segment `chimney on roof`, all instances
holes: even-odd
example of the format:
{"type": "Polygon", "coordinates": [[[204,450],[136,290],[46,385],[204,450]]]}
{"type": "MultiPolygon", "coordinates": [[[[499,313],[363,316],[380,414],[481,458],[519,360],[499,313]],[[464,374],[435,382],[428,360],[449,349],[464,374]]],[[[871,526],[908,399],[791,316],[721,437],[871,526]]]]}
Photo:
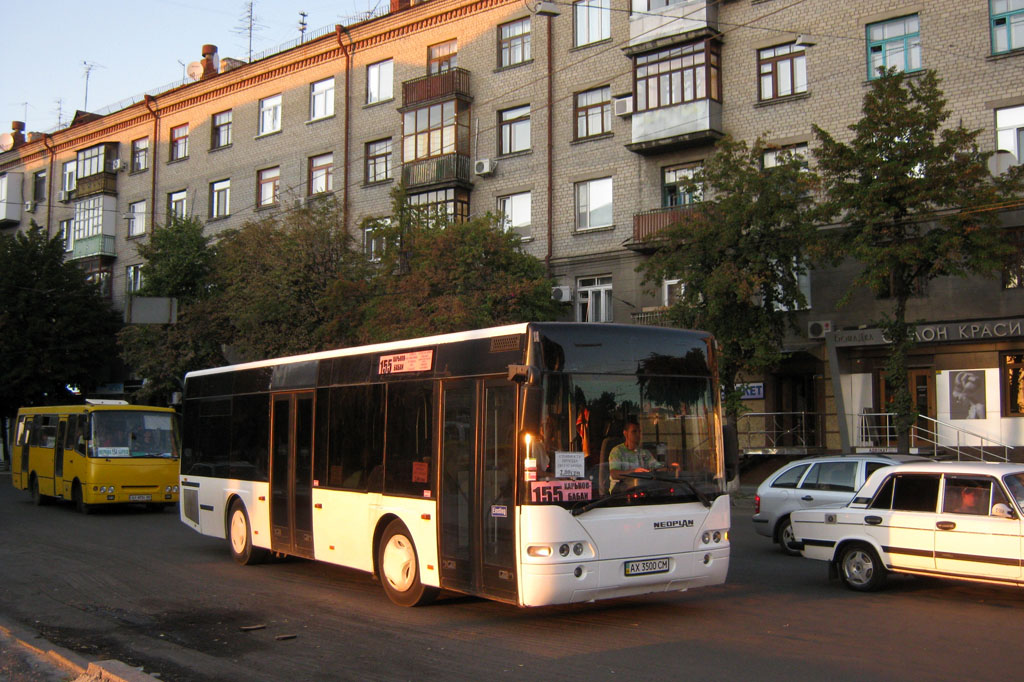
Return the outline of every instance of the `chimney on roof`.
{"type": "Polygon", "coordinates": [[[19,146],[25,142],[25,138],[24,131],[26,126],[24,122],[20,121],[12,121],[11,125],[12,131],[11,135],[12,137],[13,146],[19,146]]]}
{"type": "Polygon", "coordinates": [[[201,80],[214,76],[219,72],[220,62],[217,52],[217,45],[206,44],[202,46],[202,52],[203,58],[201,62],[203,69],[201,80]]]}

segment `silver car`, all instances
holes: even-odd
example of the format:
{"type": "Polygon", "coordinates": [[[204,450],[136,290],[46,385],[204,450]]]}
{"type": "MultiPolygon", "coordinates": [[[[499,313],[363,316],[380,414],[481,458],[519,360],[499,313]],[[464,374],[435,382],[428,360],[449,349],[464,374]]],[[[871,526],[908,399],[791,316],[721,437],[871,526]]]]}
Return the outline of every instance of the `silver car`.
{"type": "Polygon", "coordinates": [[[816,507],[842,505],[849,503],[871,473],[882,467],[908,462],[927,460],[922,457],[903,455],[874,455],[842,455],[806,458],[788,463],[767,477],[757,490],[755,501],[755,512],[752,518],[756,532],[777,542],[784,553],[796,556],[800,554],[799,549],[793,546],[793,534],[790,521],[791,511],[816,507]]]}

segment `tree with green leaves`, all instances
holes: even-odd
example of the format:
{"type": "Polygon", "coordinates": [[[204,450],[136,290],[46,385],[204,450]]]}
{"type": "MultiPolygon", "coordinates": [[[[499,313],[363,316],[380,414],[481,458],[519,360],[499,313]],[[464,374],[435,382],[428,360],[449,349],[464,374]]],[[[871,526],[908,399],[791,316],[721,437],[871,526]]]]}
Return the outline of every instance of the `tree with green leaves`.
{"type": "Polygon", "coordinates": [[[727,138],[720,141],[715,152],[691,179],[685,193],[699,199],[679,211],[680,220],[649,238],[653,253],[640,267],[648,284],[676,278],[682,282],[680,294],[668,313],[674,325],[711,331],[719,345],[719,376],[726,398],[725,408],[729,421],[733,425],[742,409],[739,383],[742,376],[760,374],[778,363],[784,335],[793,325],[794,311],[807,304],[799,283],[812,256],[816,238],[814,192],[816,178],[799,155],[779,152],[777,165],[764,169],[762,160],[767,147],[759,139],[752,146],[727,138]]]}
{"type": "Polygon", "coordinates": [[[312,206],[249,222],[238,230],[226,233],[218,244],[217,269],[218,288],[217,303],[231,328],[231,351],[238,358],[254,359],[308,352],[355,344],[367,297],[371,268],[361,248],[344,228],[338,203],[332,199],[323,199],[312,206]]]}
{"type": "Polygon", "coordinates": [[[555,319],[563,308],[551,298],[552,280],[546,275],[543,263],[523,251],[519,235],[511,230],[505,230],[496,217],[488,215],[461,222],[451,221],[446,214],[410,205],[400,187],[393,194],[392,216],[367,220],[362,228],[371,230],[377,243],[382,244],[361,334],[363,342],[374,342],[464,330],[525,321],[555,319]]]}
{"type": "Polygon", "coordinates": [[[69,387],[77,387],[84,393],[111,378],[111,362],[116,359],[115,335],[121,323],[97,285],[88,281],[81,267],[64,260],[64,244],[61,238],[48,239],[44,231],[33,221],[30,230],[10,236],[0,234],[0,345],[0,417],[12,417],[20,406],[64,403],[81,399],[69,392],[69,387]]]}
{"type": "Polygon", "coordinates": [[[182,389],[181,381],[187,371],[224,364],[222,346],[228,338],[228,328],[220,309],[212,300],[215,290],[213,276],[216,251],[209,236],[204,233],[204,226],[197,218],[171,218],[167,225],[155,227],[148,240],[138,245],[139,254],[147,260],[143,268],[143,284],[139,294],[145,296],[177,298],[178,308],[177,322],[173,324],[128,325],[118,335],[122,356],[126,363],[145,382],[134,398],[144,403],[167,404],[171,394],[182,389]]]}
{"type": "Polygon", "coordinates": [[[982,151],[977,144],[980,131],[947,124],[950,114],[934,71],[910,76],[889,69],[873,80],[864,98],[861,119],[849,127],[853,138],[844,143],[816,125],[814,131],[820,145],[814,152],[823,182],[826,214],[842,223],[833,240],[834,256],[854,258],[861,268],[844,300],[856,289],[867,287],[875,293],[889,292],[893,302],[892,313],[875,322],[892,342],[885,376],[892,388],[893,404],[886,407],[895,413],[899,450],[909,449],[909,432],[916,418],[907,372],[907,357],[914,344],[913,326],[906,318],[907,302],[914,291],[936,277],[982,275],[998,272],[1008,254],[1008,244],[999,226],[998,205],[1021,190],[1021,176],[1018,170],[993,179],[987,166],[991,152],[982,151]]]}

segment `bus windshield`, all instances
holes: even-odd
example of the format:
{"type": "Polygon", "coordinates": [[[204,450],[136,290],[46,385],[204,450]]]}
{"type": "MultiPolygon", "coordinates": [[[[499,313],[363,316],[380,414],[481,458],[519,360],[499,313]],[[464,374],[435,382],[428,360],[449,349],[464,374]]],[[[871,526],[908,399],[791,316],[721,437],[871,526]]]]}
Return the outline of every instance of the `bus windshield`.
{"type": "Polygon", "coordinates": [[[174,415],[163,412],[125,411],[105,411],[93,413],[91,417],[92,433],[92,445],[89,456],[104,458],[139,458],[144,457],[177,458],[179,453],[178,442],[178,433],[174,415]]]}
{"type": "Polygon", "coordinates": [[[529,484],[528,503],[559,504],[578,513],[595,507],[658,504],[698,501],[706,503],[720,493],[721,473],[718,466],[713,382],[709,377],[673,376],[644,374],[622,375],[548,372],[543,381],[544,405],[538,447],[534,447],[537,475],[529,484]]]}

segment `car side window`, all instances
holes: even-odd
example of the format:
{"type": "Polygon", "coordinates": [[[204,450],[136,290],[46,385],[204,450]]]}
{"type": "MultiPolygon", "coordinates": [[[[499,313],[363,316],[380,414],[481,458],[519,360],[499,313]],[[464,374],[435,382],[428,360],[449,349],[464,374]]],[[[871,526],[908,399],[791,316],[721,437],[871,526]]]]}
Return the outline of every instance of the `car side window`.
{"type": "Polygon", "coordinates": [[[937,508],[940,479],[939,475],[913,474],[899,474],[889,477],[880,488],[869,506],[873,509],[886,509],[906,511],[935,512],[937,508]]]}
{"type": "Polygon", "coordinates": [[[821,462],[814,465],[811,470],[800,485],[801,489],[810,489],[826,491],[855,492],[855,486],[857,462],[852,460],[847,462],[821,462]]]}
{"type": "Polygon", "coordinates": [[[802,475],[808,468],[808,464],[794,466],[785,470],[773,480],[771,487],[776,488],[796,488],[802,475]]]}
{"type": "Polygon", "coordinates": [[[993,504],[997,502],[1005,502],[1005,498],[1000,492],[998,488],[994,489],[998,496],[993,497],[993,481],[986,477],[972,477],[950,476],[945,479],[943,498],[943,512],[980,515],[988,515],[993,504]]]}

